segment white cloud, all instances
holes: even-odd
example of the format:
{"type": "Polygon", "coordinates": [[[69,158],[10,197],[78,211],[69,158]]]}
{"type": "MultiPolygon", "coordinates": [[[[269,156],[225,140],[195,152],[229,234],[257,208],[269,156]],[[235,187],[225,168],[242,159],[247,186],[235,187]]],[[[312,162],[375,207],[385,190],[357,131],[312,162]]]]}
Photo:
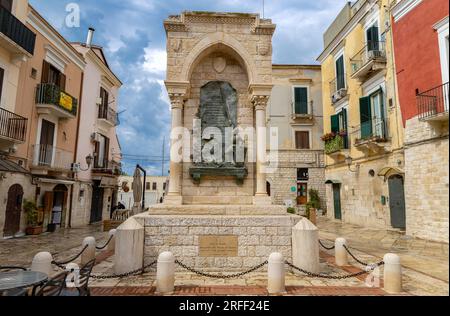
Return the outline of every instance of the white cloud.
{"type": "Polygon", "coordinates": [[[147,71],[154,74],[165,74],[167,67],[167,52],[164,50],[151,48],[147,47],[146,49],[145,47],[145,61],[143,64],[143,68],[147,71]]]}

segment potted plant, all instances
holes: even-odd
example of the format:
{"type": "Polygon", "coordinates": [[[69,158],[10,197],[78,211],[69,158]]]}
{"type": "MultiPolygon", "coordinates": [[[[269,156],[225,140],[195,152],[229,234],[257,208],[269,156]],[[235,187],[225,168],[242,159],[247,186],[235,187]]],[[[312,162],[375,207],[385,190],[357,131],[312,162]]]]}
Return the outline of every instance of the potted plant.
{"type": "Polygon", "coordinates": [[[26,234],[29,235],[38,235],[42,233],[42,226],[38,226],[38,215],[39,215],[37,206],[34,202],[26,200],[24,200],[23,208],[26,214],[27,222],[26,234]]]}
{"type": "Polygon", "coordinates": [[[306,205],[306,217],[314,224],[316,224],[316,219],[317,215],[316,212],[321,206],[321,201],[319,196],[319,192],[317,190],[311,189],[309,192],[310,199],[308,203],[306,205]]]}

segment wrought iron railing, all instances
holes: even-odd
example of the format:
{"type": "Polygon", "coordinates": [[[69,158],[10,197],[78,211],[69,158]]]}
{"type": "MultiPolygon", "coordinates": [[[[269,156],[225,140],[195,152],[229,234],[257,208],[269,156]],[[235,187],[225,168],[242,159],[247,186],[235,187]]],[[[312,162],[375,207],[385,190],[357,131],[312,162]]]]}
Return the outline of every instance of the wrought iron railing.
{"type": "Polygon", "coordinates": [[[449,109],[449,104],[450,100],[449,93],[449,82],[424,92],[417,94],[417,103],[419,115],[419,119],[423,120],[443,114],[447,113],[448,115],[449,109]]]}
{"type": "Polygon", "coordinates": [[[108,106],[101,105],[99,106],[98,117],[99,119],[103,119],[106,120],[115,126],[118,126],[120,123],[118,115],[118,113],[110,107],[108,106]]]}
{"type": "Polygon", "coordinates": [[[35,46],[36,35],[25,25],[13,15],[6,9],[0,5],[0,33],[2,33],[21,47],[29,53],[33,55],[35,46]]]}
{"type": "Polygon", "coordinates": [[[50,104],[55,106],[66,112],[75,116],[77,115],[78,104],[78,100],[66,92],[61,90],[60,87],[54,84],[42,83],[44,84],[38,84],[36,92],[36,104],[50,104]]]}
{"type": "Polygon", "coordinates": [[[347,95],[347,77],[345,73],[344,76],[339,78],[335,78],[329,83],[330,87],[330,93],[332,101],[333,104],[347,95]]]}
{"type": "Polygon", "coordinates": [[[374,119],[361,123],[361,125],[357,127],[353,130],[352,135],[355,140],[355,145],[358,145],[367,141],[376,142],[380,143],[388,141],[388,134],[387,123],[386,119],[382,118],[374,118],[374,119]]]}
{"type": "Polygon", "coordinates": [[[21,142],[25,141],[27,130],[27,125],[28,119],[11,112],[0,107],[0,136],[6,138],[7,138],[21,142]]]}
{"type": "Polygon", "coordinates": [[[386,47],[385,42],[377,41],[369,41],[356,55],[351,58],[351,65],[352,75],[353,75],[370,62],[373,61],[386,61],[386,47]]]}
{"type": "Polygon", "coordinates": [[[95,162],[93,167],[92,169],[92,173],[97,174],[118,175],[120,175],[122,171],[122,167],[121,164],[115,161],[110,161],[106,159],[101,163],[97,162],[95,162]]]}
{"type": "Polygon", "coordinates": [[[53,146],[49,145],[38,144],[33,146],[33,166],[38,167],[46,167],[50,169],[65,170],[71,170],[73,161],[73,153],[68,151],[57,148],[53,146]]]}

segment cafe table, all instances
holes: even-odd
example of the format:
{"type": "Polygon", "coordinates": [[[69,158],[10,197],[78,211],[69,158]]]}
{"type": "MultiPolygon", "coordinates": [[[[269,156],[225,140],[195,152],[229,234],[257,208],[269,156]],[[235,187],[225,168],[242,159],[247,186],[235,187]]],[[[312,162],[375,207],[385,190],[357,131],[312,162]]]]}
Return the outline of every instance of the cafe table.
{"type": "Polygon", "coordinates": [[[6,296],[10,295],[18,290],[29,288],[42,284],[48,280],[47,274],[39,272],[29,271],[13,271],[9,272],[0,272],[0,296],[6,296]]]}

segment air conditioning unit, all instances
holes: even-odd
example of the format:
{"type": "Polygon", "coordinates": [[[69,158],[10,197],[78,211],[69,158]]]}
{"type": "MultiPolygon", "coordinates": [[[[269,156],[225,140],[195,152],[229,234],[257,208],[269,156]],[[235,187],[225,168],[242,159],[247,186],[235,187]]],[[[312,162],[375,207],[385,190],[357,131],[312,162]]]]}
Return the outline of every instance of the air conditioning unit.
{"type": "Polygon", "coordinates": [[[91,142],[99,142],[100,140],[100,134],[98,133],[92,133],[91,136],[91,142]]]}
{"type": "Polygon", "coordinates": [[[340,89],[333,94],[332,98],[332,102],[334,103],[340,100],[346,96],[347,96],[347,89],[343,89],[345,88],[341,89],[340,89]]]}
{"type": "Polygon", "coordinates": [[[75,173],[77,173],[81,171],[81,167],[80,164],[76,163],[72,163],[71,166],[71,171],[75,173]]]}
{"type": "Polygon", "coordinates": [[[372,50],[368,52],[368,58],[371,59],[381,58],[384,57],[383,54],[383,52],[379,50],[372,50]]]}
{"type": "Polygon", "coordinates": [[[100,97],[98,97],[96,101],[96,102],[97,105],[101,105],[103,103],[103,99],[100,97]]]}

